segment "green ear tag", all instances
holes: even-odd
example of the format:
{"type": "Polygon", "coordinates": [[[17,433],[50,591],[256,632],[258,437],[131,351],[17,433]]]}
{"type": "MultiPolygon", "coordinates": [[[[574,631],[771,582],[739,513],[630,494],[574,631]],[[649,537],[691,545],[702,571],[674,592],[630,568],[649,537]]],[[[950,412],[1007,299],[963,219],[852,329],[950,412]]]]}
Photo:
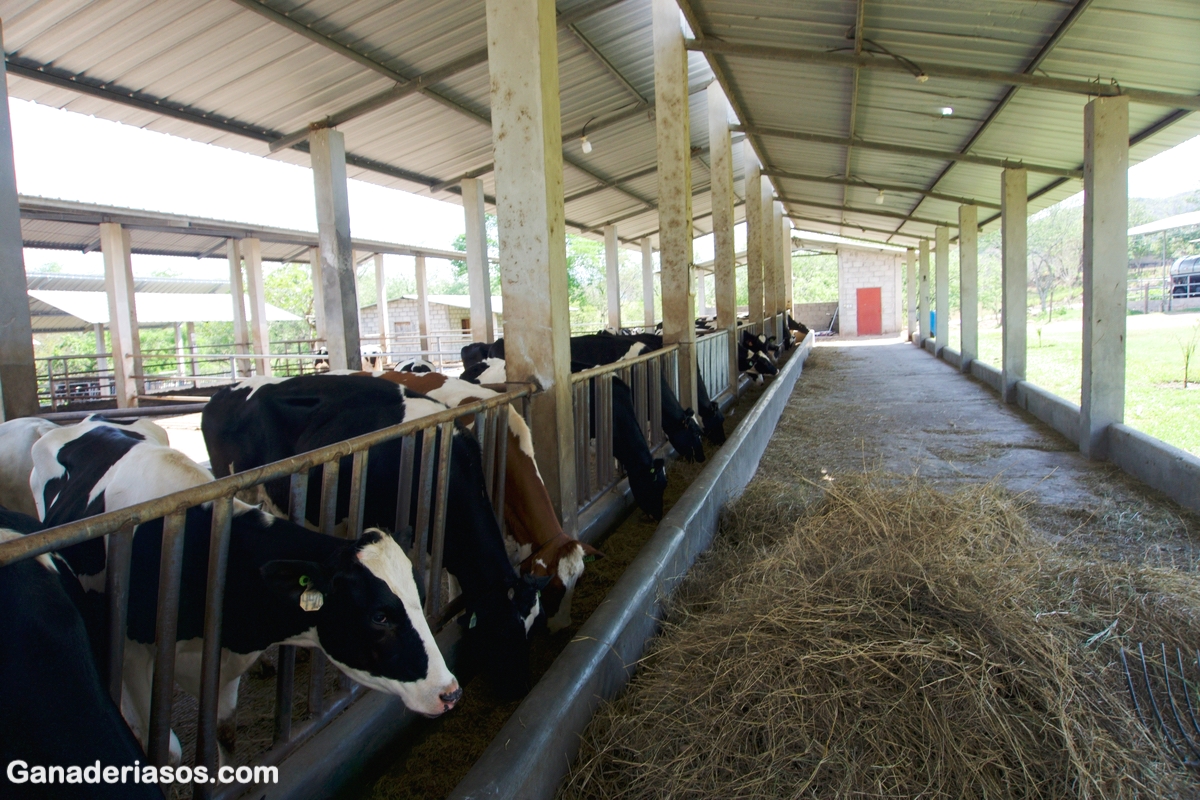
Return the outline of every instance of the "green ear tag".
{"type": "Polygon", "coordinates": [[[596,556],[592,555],[584,556],[583,561],[585,563],[590,563],[596,561],[596,556]]]}
{"type": "Polygon", "coordinates": [[[475,628],[477,623],[477,616],[474,612],[470,619],[469,623],[468,628],[471,629],[475,628]]]}
{"type": "Polygon", "coordinates": [[[307,586],[311,583],[311,579],[306,575],[301,575],[299,579],[299,585],[303,587],[307,586]]]}

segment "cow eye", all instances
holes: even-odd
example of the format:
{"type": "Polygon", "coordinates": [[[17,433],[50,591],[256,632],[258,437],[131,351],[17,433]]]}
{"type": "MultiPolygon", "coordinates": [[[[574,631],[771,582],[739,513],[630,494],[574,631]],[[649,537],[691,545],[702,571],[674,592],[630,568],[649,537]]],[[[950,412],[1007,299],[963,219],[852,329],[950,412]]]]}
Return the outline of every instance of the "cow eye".
{"type": "Polygon", "coordinates": [[[386,612],[382,610],[377,610],[372,616],[372,621],[374,624],[383,625],[388,623],[388,616],[386,612]]]}

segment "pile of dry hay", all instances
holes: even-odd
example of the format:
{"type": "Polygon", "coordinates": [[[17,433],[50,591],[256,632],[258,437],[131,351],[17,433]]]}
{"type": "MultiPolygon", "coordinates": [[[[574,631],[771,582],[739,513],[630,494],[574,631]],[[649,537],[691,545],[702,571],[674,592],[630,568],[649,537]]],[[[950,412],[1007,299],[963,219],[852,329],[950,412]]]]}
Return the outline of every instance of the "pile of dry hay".
{"type": "Polygon", "coordinates": [[[946,495],[917,480],[877,475],[837,480],[808,514],[783,487],[756,481],[726,519],[714,550],[686,582],[670,610],[669,621],[625,694],[602,709],[584,736],[582,752],[561,794],[567,798],[926,797],[1083,797],[1174,796],[1196,791],[1194,785],[1133,714],[1119,660],[1119,646],[1141,640],[1190,647],[1200,644],[1200,580],[1194,574],[1090,560],[1078,551],[1060,553],[1026,525],[1017,504],[990,485],[946,495]]]}

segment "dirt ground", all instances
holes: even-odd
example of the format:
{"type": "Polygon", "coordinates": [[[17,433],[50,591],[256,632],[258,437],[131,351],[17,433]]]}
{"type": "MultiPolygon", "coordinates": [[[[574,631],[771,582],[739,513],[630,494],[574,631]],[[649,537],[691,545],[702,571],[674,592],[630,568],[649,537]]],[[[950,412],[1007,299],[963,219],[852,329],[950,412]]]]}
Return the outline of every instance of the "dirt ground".
{"type": "Polygon", "coordinates": [[[760,468],[759,475],[794,483],[796,476],[819,482],[839,473],[875,469],[922,476],[948,488],[963,482],[995,481],[1027,503],[1025,511],[1040,531],[1057,542],[1085,541],[1109,558],[1144,559],[1194,570],[1200,547],[1200,518],[1109,464],[1085,460],[1072,443],[1027,413],[1006,405],[987,387],[910,344],[892,339],[823,342],[812,352],[760,468]]]}
{"type": "MultiPolygon", "coordinates": [[[[341,796],[377,800],[429,800],[446,796],[463,778],[519,705],[519,701],[504,703],[493,698],[482,680],[474,680],[465,687],[464,698],[452,713],[427,723],[422,720],[420,733],[379,758],[376,771],[345,792],[341,796]]],[[[658,524],[636,510],[599,545],[606,557],[589,564],[577,587],[572,606],[572,625],[551,636],[544,628],[534,634],[531,663],[534,681],[540,678],[605,596],[656,529],[658,524]]],[[[705,465],[677,461],[669,465],[665,507],[670,509],[705,465]]],[[[726,416],[725,430],[730,434],[767,386],[752,385],[726,416]]],[[[711,456],[717,449],[705,442],[706,456],[711,456]]]]}

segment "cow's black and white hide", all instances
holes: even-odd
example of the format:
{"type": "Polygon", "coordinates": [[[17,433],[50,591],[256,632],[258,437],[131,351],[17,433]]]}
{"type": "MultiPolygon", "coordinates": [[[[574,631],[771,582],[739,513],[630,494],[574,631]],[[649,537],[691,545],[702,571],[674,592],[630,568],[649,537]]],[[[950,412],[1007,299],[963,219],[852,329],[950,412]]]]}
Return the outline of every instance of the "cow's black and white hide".
{"type": "MultiPolygon", "coordinates": [[[[222,390],[211,399],[202,416],[202,430],[213,461],[216,475],[241,471],[446,410],[446,406],[396,383],[365,376],[306,376],[258,388],[254,391],[222,390]]],[[[472,650],[487,657],[482,666],[496,692],[505,697],[518,697],[529,689],[528,633],[539,612],[538,585],[522,579],[509,562],[501,533],[486,492],[480,448],[471,432],[456,429],[452,439],[443,564],[462,588],[468,617],[476,620],[467,637],[486,644],[472,650]]],[[[397,530],[416,523],[417,502],[411,503],[409,520],[396,520],[401,443],[399,438],[373,446],[368,454],[363,524],[397,530]]],[[[340,464],[336,518],[341,521],[348,515],[352,461],[349,455],[340,464]]],[[[314,525],[320,520],[320,490],[323,468],[311,469],[306,517],[314,525]]],[[[267,484],[267,493],[275,507],[285,508],[288,489],[286,480],[267,484]]],[[[414,493],[420,470],[413,470],[414,493]]],[[[414,463],[420,464],[420,440],[414,463]]]]}

